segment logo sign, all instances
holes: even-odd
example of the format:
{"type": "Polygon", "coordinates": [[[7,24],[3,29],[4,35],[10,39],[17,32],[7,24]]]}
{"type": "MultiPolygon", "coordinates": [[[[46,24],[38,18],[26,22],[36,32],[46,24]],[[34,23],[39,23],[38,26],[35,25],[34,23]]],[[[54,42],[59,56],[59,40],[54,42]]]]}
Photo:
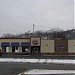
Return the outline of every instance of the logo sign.
{"type": "Polygon", "coordinates": [[[35,46],[36,44],[37,46],[38,42],[37,40],[33,40],[32,42],[35,46]]]}

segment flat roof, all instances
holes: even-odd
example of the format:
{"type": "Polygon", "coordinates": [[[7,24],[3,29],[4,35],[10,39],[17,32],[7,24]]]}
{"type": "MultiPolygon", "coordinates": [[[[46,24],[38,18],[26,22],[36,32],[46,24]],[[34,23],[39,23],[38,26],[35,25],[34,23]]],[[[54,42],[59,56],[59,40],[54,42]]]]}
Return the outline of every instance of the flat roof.
{"type": "Polygon", "coordinates": [[[29,38],[0,38],[1,39],[31,39],[29,38]]]}

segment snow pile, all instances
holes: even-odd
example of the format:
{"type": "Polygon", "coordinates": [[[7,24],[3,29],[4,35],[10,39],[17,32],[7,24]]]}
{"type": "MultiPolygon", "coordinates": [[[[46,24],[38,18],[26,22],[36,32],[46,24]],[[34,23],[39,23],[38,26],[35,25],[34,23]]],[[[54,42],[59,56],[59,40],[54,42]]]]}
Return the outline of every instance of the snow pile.
{"type": "Polygon", "coordinates": [[[17,74],[19,75],[24,74],[28,75],[27,74],[29,75],[30,74],[34,75],[32,74],[74,74],[75,72],[75,70],[51,70],[39,69],[31,69],[33,70],[28,70],[23,73],[17,74]]]}
{"type": "Polygon", "coordinates": [[[0,62],[18,62],[31,63],[38,63],[39,59],[27,59],[21,58],[23,59],[19,58],[0,58],[0,62]]]}
{"type": "Polygon", "coordinates": [[[23,59],[19,58],[0,58],[0,62],[16,62],[29,63],[52,63],[65,64],[75,64],[75,60],[62,59],[58,60],[59,59],[27,59],[21,58],[23,59]]]}
{"type": "Polygon", "coordinates": [[[63,59],[57,60],[59,59],[52,59],[54,60],[50,59],[46,61],[48,62],[46,63],[55,63],[66,64],[75,64],[75,60],[71,60],[63,59]]]}

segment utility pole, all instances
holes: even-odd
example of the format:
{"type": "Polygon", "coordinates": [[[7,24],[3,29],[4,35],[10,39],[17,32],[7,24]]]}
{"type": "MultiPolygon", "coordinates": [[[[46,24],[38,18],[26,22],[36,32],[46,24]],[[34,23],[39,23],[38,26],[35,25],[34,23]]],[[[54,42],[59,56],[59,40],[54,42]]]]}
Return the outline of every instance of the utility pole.
{"type": "Polygon", "coordinates": [[[33,23],[33,33],[34,31],[34,27],[35,25],[33,23]]]}
{"type": "Polygon", "coordinates": [[[28,37],[30,37],[30,31],[28,31],[28,37]]]}

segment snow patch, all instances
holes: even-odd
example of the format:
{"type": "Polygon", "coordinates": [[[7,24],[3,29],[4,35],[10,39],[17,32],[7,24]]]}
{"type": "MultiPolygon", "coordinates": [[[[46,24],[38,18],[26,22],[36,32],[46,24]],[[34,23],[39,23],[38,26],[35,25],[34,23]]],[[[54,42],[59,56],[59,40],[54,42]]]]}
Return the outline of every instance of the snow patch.
{"type": "Polygon", "coordinates": [[[31,75],[36,74],[75,74],[75,70],[51,70],[39,69],[33,69],[31,70],[27,70],[26,72],[18,74],[19,75],[24,74],[28,75],[26,74],[33,74],[31,75]]]}
{"type": "Polygon", "coordinates": [[[28,63],[51,63],[64,64],[75,64],[75,60],[62,59],[30,59],[18,58],[0,58],[0,62],[15,62],[28,63]]]}

